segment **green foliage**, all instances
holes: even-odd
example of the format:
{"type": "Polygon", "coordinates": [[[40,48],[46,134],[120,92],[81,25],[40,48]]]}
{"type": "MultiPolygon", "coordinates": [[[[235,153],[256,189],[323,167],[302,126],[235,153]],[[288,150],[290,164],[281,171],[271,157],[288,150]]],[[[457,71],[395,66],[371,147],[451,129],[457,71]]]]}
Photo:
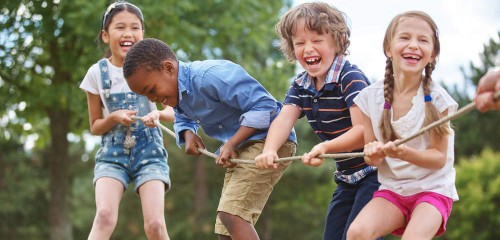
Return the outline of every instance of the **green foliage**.
{"type": "MultiPolygon", "coordinates": [[[[91,227],[95,212],[94,190],[92,183],[95,152],[84,153],[83,141],[70,142],[69,149],[54,151],[51,147],[66,146],[68,133],[72,133],[77,139],[89,128],[85,95],[78,87],[88,68],[104,54],[96,46],[94,41],[99,32],[102,13],[111,1],[97,1],[75,0],[71,1],[5,0],[0,9],[0,101],[4,107],[0,110],[0,215],[0,229],[0,239],[50,239],[50,217],[48,210],[53,186],[49,181],[51,172],[58,169],[51,159],[69,150],[61,159],[69,165],[61,171],[68,174],[70,211],[67,224],[71,225],[73,238],[85,240],[91,227]],[[32,136],[37,136],[35,148],[26,153],[21,146],[32,136]],[[60,120],[69,121],[69,126],[50,126],[60,120]]],[[[279,100],[283,99],[293,74],[294,65],[287,62],[278,48],[274,26],[282,12],[291,5],[291,1],[234,0],[181,1],[163,0],[134,1],[143,11],[145,17],[146,37],[160,38],[170,44],[182,60],[189,61],[208,59],[228,59],[240,64],[279,100]]],[[[323,231],[324,216],[335,185],[332,175],[335,169],[333,161],[327,159],[321,168],[306,167],[300,162],[293,163],[277,185],[256,227],[264,239],[320,239],[323,231]]],[[[211,158],[186,156],[170,136],[164,136],[171,169],[172,188],[165,196],[165,214],[169,233],[172,239],[214,239],[213,227],[225,170],[216,166],[211,158]]],[[[499,181],[496,176],[498,155],[487,151],[478,159],[467,161],[457,167],[457,185],[462,200],[456,203],[445,238],[456,239],[496,239],[493,226],[498,226],[499,181]],[[479,237],[469,235],[480,229],[479,237]]],[[[486,145],[498,151],[498,112],[483,114],[475,112],[456,120],[458,154],[476,154],[486,145]]],[[[118,223],[112,239],[144,239],[142,215],[140,201],[131,184],[121,203],[118,223]]],[[[305,119],[300,119],[295,126],[299,141],[298,156],[310,150],[319,140],[305,119]]],[[[464,76],[474,84],[498,56],[499,43],[491,40],[483,53],[484,66],[471,66],[471,76],[464,76]]],[[[214,152],[220,144],[200,132],[207,148],[214,152]]],[[[455,95],[461,104],[470,102],[469,95],[457,90],[455,95]]]]}
{"type": "Polygon", "coordinates": [[[22,146],[14,142],[5,142],[0,139],[0,201],[1,205],[0,210],[0,239],[46,239],[48,236],[48,232],[43,230],[48,228],[48,222],[39,220],[47,218],[47,212],[39,210],[44,208],[48,203],[48,197],[46,193],[48,188],[48,182],[47,173],[42,161],[36,157],[23,155],[22,146]]]}
{"type": "Polygon", "coordinates": [[[456,168],[457,172],[457,179],[456,184],[460,199],[459,201],[454,203],[453,210],[447,228],[446,239],[475,239],[479,240],[494,239],[500,239],[500,231],[497,230],[500,225],[500,175],[498,174],[500,171],[500,153],[489,150],[484,150],[479,156],[466,159],[462,159],[456,168]]]}
{"type": "MultiPolygon", "coordinates": [[[[483,148],[488,147],[496,151],[500,151],[500,144],[497,137],[500,136],[500,130],[497,123],[500,118],[500,111],[492,111],[485,113],[481,113],[477,111],[473,111],[453,121],[454,126],[456,133],[455,141],[456,149],[456,154],[458,158],[472,155],[479,154],[483,148]]],[[[500,42],[496,42],[494,39],[490,39],[488,43],[484,45],[484,49],[480,56],[482,61],[477,67],[471,62],[469,66],[470,75],[467,75],[463,68],[464,79],[464,83],[448,90],[458,103],[461,108],[473,100],[473,94],[480,78],[491,68],[495,66],[495,60],[500,58],[500,42]]],[[[500,36],[500,32],[497,34],[500,36]]]]}

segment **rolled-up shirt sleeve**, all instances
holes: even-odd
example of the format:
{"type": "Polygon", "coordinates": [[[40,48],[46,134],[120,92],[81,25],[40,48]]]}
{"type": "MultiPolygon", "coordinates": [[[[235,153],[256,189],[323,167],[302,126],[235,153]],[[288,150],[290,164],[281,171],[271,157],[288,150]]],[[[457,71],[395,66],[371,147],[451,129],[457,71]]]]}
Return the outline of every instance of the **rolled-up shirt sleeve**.
{"type": "Polygon", "coordinates": [[[243,126],[249,127],[257,129],[265,129],[269,127],[270,125],[271,119],[271,115],[272,113],[268,111],[251,111],[243,114],[240,118],[240,124],[243,126]]]}
{"type": "Polygon", "coordinates": [[[276,113],[280,103],[271,95],[267,91],[260,83],[251,76],[240,66],[236,64],[225,65],[225,69],[217,69],[217,71],[208,71],[205,77],[211,80],[210,85],[206,85],[205,88],[216,92],[217,98],[229,106],[237,109],[241,109],[242,113],[239,119],[240,125],[257,129],[265,129],[270,126],[272,115],[276,113]]]}
{"type": "Polygon", "coordinates": [[[183,135],[181,135],[182,132],[186,130],[190,130],[194,132],[196,134],[199,127],[199,126],[196,122],[190,119],[185,117],[181,114],[175,113],[174,129],[176,136],[176,142],[179,147],[181,147],[181,145],[185,144],[185,140],[183,135]]]}

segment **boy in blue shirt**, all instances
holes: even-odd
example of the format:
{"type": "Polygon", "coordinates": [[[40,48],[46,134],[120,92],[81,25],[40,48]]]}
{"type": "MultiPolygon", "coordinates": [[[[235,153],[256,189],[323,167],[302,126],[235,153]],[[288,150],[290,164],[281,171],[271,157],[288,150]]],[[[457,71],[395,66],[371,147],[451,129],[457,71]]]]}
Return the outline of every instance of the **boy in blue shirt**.
{"type": "MultiPolygon", "coordinates": [[[[252,164],[233,164],[227,161],[231,158],[253,159],[262,152],[268,128],[281,109],[281,104],[272,97],[262,85],[248,74],[241,66],[225,60],[210,60],[185,63],[178,60],[169,46],[160,40],[146,39],[134,44],[126,56],[123,68],[125,78],[132,91],[146,96],[152,101],[173,107],[175,112],[174,129],[177,135],[177,145],[185,144],[185,153],[199,155],[198,148],[205,149],[204,143],[196,133],[200,125],[207,135],[223,142],[215,163],[227,168],[221,195],[215,227],[215,233],[219,235],[219,239],[259,239],[254,226],[274,186],[291,162],[279,164],[277,172],[272,169],[259,170],[252,164]]],[[[289,157],[295,155],[296,143],[295,133],[291,130],[286,141],[277,152],[280,157],[289,157]]]]}

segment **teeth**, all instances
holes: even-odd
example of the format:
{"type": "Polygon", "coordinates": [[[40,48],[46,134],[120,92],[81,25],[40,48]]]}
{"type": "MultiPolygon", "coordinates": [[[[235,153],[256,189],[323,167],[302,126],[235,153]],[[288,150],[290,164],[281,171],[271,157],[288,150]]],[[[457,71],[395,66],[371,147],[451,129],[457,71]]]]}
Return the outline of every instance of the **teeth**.
{"type": "Polygon", "coordinates": [[[123,42],[119,45],[124,46],[131,46],[134,44],[131,42],[123,42]]]}
{"type": "Polygon", "coordinates": [[[407,58],[420,59],[420,57],[413,55],[408,54],[404,54],[403,57],[407,58]]]}
{"type": "Polygon", "coordinates": [[[310,58],[312,59],[308,59],[305,61],[309,63],[319,60],[319,58],[310,58]]]}

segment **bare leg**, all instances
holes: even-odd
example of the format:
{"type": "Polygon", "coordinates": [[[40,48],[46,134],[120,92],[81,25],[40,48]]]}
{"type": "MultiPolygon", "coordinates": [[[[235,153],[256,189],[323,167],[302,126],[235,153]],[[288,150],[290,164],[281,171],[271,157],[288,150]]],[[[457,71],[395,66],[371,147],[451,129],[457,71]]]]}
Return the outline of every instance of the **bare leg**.
{"type": "Polygon", "coordinates": [[[99,239],[109,239],[116,225],[118,217],[118,212],[120,201],[123,195],[124,190],[124,186],[121,182],[117,180],[112,178],[105,177],[97,180],[95,188],[96,208],[96,213],[91,231],[88,238],[90,240],[99,239]]]}
{"type": "Polygon", "coordinates": [[[416,206],[412,213],[411,219],[408,224],[402,237],[402,239],[406,240],[417,239],[431,239],[434,237],[442,223],[442,217],[439,211],[432,205],[426,202],[422,202],[416,206]]]}
{"type": "Polygon", "coordinates": [[[140,186],[139,190],[139,196],[140,194],[144,221],[144,226],[147,238],[150,240],[164,240],[169,238],[166,226],[164,212],[164,206],[165,184],[161,181],[157,180],[153,180],[147,182],[140,186]]]}
{"type": "Polygon", "coordinates": [[[403,213],[394,205],[386,199],[377,197],[372,199],[361,211],[350,226],[347,233],[347,240],[354,240],[375,239],[386,235],[397,229],[405,224],[405,219],[403,213]]]}
{"type": "Polygon", "coordinates": [[[258,240],[260,239],[253,225],[247,221],[238,216],[223,212],[218,212],[218,215],[221,221],[224,225],[228,231],[231,236],[232,237],[228,237],[223,235],[219,235],[219,239],[247,240],[258,240]]]}

